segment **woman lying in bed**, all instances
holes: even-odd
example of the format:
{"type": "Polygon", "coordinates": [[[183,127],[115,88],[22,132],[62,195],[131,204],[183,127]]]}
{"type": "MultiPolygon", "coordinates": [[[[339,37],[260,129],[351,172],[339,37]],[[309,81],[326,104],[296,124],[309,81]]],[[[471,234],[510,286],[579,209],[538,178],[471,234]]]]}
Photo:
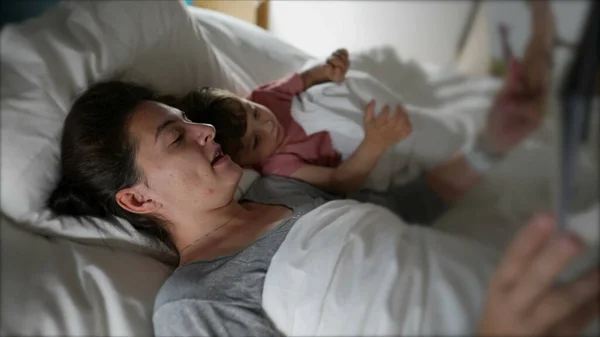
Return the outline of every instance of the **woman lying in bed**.
{"type": "MultiPolygon", "coordinates": [[[[263,336],[280,334],[263,309],[262,298],[264,280],[272,258],[295,223],[307,213],[334,198],[330,195],[299,181],[271,176],[259,178],[240,202],[236,201],[234,195],[242,174],[241,168],[224,155],[214,141],[215,129],[208,125],[191,123],[178,110],[157,102],[154,93],[146,88],[119,82],[96,84],[76,100],[65,122],[61,147],[62,177],[48,204],[57,214],[125,218],[141,231],[155,235],[174,247],[180,255],[180,265],[166,282],[157,296],[153,319],[156,335],[248,335],[263,336]]],[[[558,333],[575,334],[596,314],[599,289],[596,272],[560,288],[552,284],[558,273],[583,249],[577,239],[566,236],[550,241],[555,222],[551,216],[541,215],[534,218],[514,241],[490,282],[486,305],[477,332],[483,335],[542,335],[558,333]]],[[[514,147],[539,124],[541,92],[524,91],[519,67],[515,65],[495,103],[482,138],[502,154],[514,147]]],[[[459,198],[482,178],[480,172],[472,168],[461,154],[411,184],[409,188],[431,198],[425,200],[442,200],[448,204],[459,198]]],[[[431,207],[444,207],[432,202],[431,207]]]]}
{"type": "MultiPolygon", "coordinates": [[[[180,264],[158,293],[153,319],[156,335],[248,335],[263,336],[280,334],[264,311],[261,303],[264,279],[271,260],[292,226],[305,214],[331,200],[331,196],[305,183],[280,177],[268,176],[260,178],[239,203],[233,199],[243,170],[222,153],[214,141],[215,129],[208,125],[191,123],[177,110],[157,102],[153,92],[142,87],[118,82],[96,84],[76,100],[66,120],[62,140],[62,179],[50,199],[50,206],[59,214],[125,218],[142,231],[153,233],[172,245],[180,254],[180,264]]],[[[566,236],[550,241],[554,223],[552,216],[542,215],[534,218],[513,243],[490,283],[486,306],[477,332],[483,334],[544,335],[552,333],[576,333],[595,315],[598,287],[597,272],[560,288],[553,286],[556,275],[583,249],[577,239],[566,236]]],[[[518,67],[514,67],[491,112],[483,138],[503,153],[509,151],[540,123],[539,94],[523,94],[518,67]]],[[[450,203],[462,195],[481,179],[481,174],[469,166],[461,154],[412,185],[417,190],[450,203]]]]}

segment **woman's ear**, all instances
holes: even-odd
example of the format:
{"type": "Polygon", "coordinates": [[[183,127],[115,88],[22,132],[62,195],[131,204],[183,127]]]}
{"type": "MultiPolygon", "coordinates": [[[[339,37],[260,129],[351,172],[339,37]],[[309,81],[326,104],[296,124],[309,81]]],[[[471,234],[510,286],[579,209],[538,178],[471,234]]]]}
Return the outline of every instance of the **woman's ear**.
{"type": "Polygon", "coordinates": [[[115,196],[117,204],[124,209],[130,212],[138,214],[148,214],[154,212],[160,208],[160,204],[150,198],[149,198],[135,187],[120,190],[115,196]]]}

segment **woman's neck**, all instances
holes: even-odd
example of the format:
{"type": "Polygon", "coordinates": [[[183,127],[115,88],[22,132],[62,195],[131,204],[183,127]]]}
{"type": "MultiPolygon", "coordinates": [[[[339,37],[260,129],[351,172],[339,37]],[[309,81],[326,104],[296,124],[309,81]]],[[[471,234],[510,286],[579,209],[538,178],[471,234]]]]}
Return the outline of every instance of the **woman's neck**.
{"type": "Polygon", "coordinates": [[[176,226],[181,229],[176,233],[172,233],[173,240],[180,255],[180,265],[196,260],[216,258],[221,255],[226,255],[249,245],[260,236],[271,229],[273,225],[289,215],[290,210],[281,206],[275,206],[253,203],[247,203],[241,204],[234,200],[226,206],[198,216],[192,221],[187,222],[189,226],[176,226]]]}

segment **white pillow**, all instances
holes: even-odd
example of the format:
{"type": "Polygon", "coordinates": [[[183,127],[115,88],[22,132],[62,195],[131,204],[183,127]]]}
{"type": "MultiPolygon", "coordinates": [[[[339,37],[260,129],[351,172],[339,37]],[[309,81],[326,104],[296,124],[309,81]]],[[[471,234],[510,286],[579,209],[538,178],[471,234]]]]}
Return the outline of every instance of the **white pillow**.
{"type": "Polygon", "coordinates": [[[72,101],[77,94],[96,81],[112,78],[132,63],[136,56],[151,49],[157,41],[175,36],[191,24],[182,3],[167,1],[144,2],[126,1],[105,2],[85,1],[81,2],[64,2],[41,17],[18,25],[5,27],[1,32],[0,49],[3,75],[1,81],[2,96],[1,101],[2,142],[1,155],[2,162],[1,181],[2,189],[1,210],[13,219],[22,219],[28,212],[40,210],[57,179],[59,139],[64,119],[72,101]]]}
{"type": "Polygon", "coordinates": [[[48,239],[25,230],[1,215],[0,224],[2,253],[0,266],[1,284],[0,309],[2,313],[2,323],[0,327],[0,335],[46,336],[153,336],[151,319],[154,296],[171,271],[170,267],[153,259],[135,253],[79,244],[63,239],[48,239]]]}
{"type": "Polygon", "coordinates": [[[241,95],[246,94],[259,85],[278,79],[291,72],[298,71],[305,63],[314,57],[275,37],[266,31],[256,26],[220,13],[196,7],[190,7],[190,11],[197,27],[201,27],[206,44],[217,62],[219,75],[213,78],[211,85],[224,88],[241,95]]]}
{"type": "MultiPolygon", "coordinates": [[[[117,227],[102,221],[79,221],[66,217],[49,221],[51,213],[42,209],[58,178],[59,141],[64,119],[75,96],[96,81],[117,77],[149,85],[162,92],[182,93],[202,85],[219,85],[231,89],[237,88],[234,81],[223,81],[223,75],[232,71],[221,66],[205,41],[200,23],[211,19],[210,15],[192,18],[183,2],[169,1],[82,1],[62,3],[39,18],[17,25],[4,27],[0,39],[2,61],[1,100],[1,211],[22,225],[47,235],[58,235],[89,244],[114,245],[120,247],[132,244],[135,250],[148,251],[150,241],[137,233],[130,224],[123,222],[117,227]]],[[[258,175],[247,169],[236,194],[238,199],[258,175]]],[[[216,28],[233,22],[232,27],[243,32],[247,27],[227,18],[212,27],[216,28]]],[[[159,245],[149,247],[154,254],[164,258],[166,247],[159,245]]],[[[257,50],[250,52],[246,54],[256,54],[255,59],[269,51],[257,50]]],[[[265,32],[260,31],[262,40],[276,40],[265,32]]],[[[167,260],[172,262],[175,255],[167,253],[167,260]]],[[[278,63],[285,64],[284,54],[278,63]]]]}

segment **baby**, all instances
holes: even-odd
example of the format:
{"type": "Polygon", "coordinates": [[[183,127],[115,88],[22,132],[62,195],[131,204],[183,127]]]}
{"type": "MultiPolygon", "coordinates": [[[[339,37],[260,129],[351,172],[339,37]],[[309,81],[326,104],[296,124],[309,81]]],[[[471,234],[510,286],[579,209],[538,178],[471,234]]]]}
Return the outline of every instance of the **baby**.
{"type": "Polygon", "coordinates": [[[308,135],[292,117],[291,112],[292,100],[298,94],[317,84],[343,81],[349,66],[349,54],[344,48],[333,52],[325,62],[301,73],[294,73],[281,80],[258,87],[245,98],[238,97],[224,90],[212,88],[204,88],[187,96],[182,100],[180,109],[192,120],[200,120],[214,125],[217,131],[216,140],[237,164],[243,167],[252,168],[263,174],[272,174],[289,177],[304,181],[330,193],[342,195],[358,190],[387,148],[409,136],[412,131],[412,126],[404,109],[399,105],[393,112],[388,105],[383,107],[379,115],[375,118],[375,102],[371,100],[365,108],[364,117],[364,125],[365,137],[354,153],[347,160],[342,161],[339,153],[334,150],[329,133],[324,131],[308,135]]]}
{"type": "MultiPolygon", "coordinates": [[[[263,174],[274,174],[299,179],[327,191],[361,201],[374,203],[388,208],[410,223],[429,224],[448,208],[446,203],[429,188],[424,174],[401,187],[392,187],[385,194],[359,189],[386,149],[409,136],[413,130],[404,107],[398,106],[392,112],[389,106],[383,107],[379,115],[375,118],[375,101],[369,102],[365,108],[364,117],[365,136],[356,150],[347,160],[343,161],[333,147],[330,135],[325,131],[308,135],[291,116],[292,99],[298,94],[317,84],[343,81],[349,66],[348,51],[341,49],[336,51],[323,63],[301,73],[294,73],[284,79],[261,86],[244,99],[224,90],[212,88],[204,88],[167,103],[183,111],[190,120],[214,125],[217,131],[216,140],[233,160],[242,166],[253,168],[263,174]]],[[[531,1],[532,23],[533,33],[525,53],[519,84],[523,93],[539,96],[538,104],[542,105],[549,80],[554,34],[554,24],[552,14],[547,1],[531,1]]],[[[493,107],[502,106],[502,96],[497,96],[493,107]]],[[[517,67],[518,63],[513,59],[512,66],[517,67]]]]}

